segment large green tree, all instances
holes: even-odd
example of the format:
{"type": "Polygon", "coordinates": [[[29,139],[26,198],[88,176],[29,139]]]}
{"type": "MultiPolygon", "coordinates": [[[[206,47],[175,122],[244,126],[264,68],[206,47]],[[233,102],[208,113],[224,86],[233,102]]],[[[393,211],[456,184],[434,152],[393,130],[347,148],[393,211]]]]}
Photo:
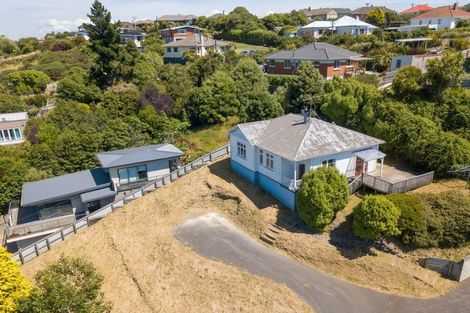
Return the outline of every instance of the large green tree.
{"type": "Polygon", "coordinates": [[[311,62],[302,61],[298,67],[295,77],[290,85],[289,92],[289,99],[290,97],[289,105],[286,109],[286,111],[298,113],[302,107],[313,109],[322,102],[322,98],[324,91],[324,80],[319,71],[315,68],[311,62]]]}
{"type": "Polygon", "coordinates": [[[240,102],[240,110],[239,115],[242,121],[254,121],[271,118],[281,115],[283,112],[282,108],[275,97],[268,92],[268,82],[265,76],[260,69],[257,64],[253,59],[246,58],[241,60],[234,69],[232,76],[235,82],[237,95],[240,102]]]}
{"type": "Polygon", "coordinates": [[[409,100],[416,99],[420,94],[423,82],[422,72],[419,68],[412,66],[406,66],[397,72],[393,79],[392,89],[397,97],[404,100],[409,100]]]}
{"type": "Polygon", "coordinates": [[[111,23],[111,13],[104,7],[102,3],[97,0],[95,0],[91,7],[91,13],[87,15],[91,22],[91,24],[83,24],[86,30],[90,39],[90,48],[96,55],[95,65],[92,67],[91,78],[102,88],[112,85],[120,76],[122,66],[120,62],[120,45],[119,23],[115,24],[111,23]]]}

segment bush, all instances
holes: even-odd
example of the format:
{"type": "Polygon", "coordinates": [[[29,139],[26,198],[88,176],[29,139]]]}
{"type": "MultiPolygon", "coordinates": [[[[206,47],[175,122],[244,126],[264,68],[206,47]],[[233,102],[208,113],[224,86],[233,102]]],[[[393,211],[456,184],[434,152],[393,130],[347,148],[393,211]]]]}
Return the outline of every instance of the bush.
{"type": "Polygon", "coordinates": [[[16,112],[25,111],[27,108],[26,104],[20,97],[7,94],[4,94],[0,93],[0,113],[11,113],[16,112]]]}
{"type": "Polygon", "coordinates": [[[101,288],[103,280],[102,276],[98,274],[92,264],[80,258],[66,258],[62,256],[59,261],[38,272],[35,277],[37,287],[28,298],[21,302],[17,312],[21,313],[72,312],[90,312],[103,313],[111,311],[111,304],[105,301],[101,288]]]}
{"type": "Polygon", "coordinates": [[[13,91],[20,95],[25,95],[41,93],[45,91],[47,84],[51,81],[48,75],[40,71],[32,70],[25,70],[23,71],[19,71],[13,72],[8,75],[8,78],[13,88],[13,91]]]}
{"type": "Polygon", "coordinates": [[[21,299],[29,295],[31,287],[28,281],[21,273],[20,268],[16,262],[11,259],[11,254],[7,252],[5,248],[1,247],[0,248],[0,311],[4,313],[11,313],[16,312],[17,305],[21,299]]]}
{"type": "Polygon", "coordinates": [[[429,194],[420,196],[426,207],[426,212],[427,240],[424,246],[445,248],[452,247],[459,247],[468,244],[470,240],[470,196],[468,196],[456,191],[446,192],[436,195],[429,194]]]}
{"type": "Polygon", "coordinates": [[[400,211],[400,218],[398,222],[398,228],[401,233],[400,237],[403,243],[419,247],[423,247],[427,246],[427,234],[425,216],[425,207],[422,201],[414,194],[406,194],[398,193],[386,196],[386,198],[392,202],[400,211]]]}
{"type": "Polygon", "coordinates": [[[356,236],[367,239],[376,239],[379,235],[386,236],[391,236],[398,235],[400,232],[398,226],[400,215],[400,210],[390,201],[384,196],[366,196],[362,202],[353,209],[353,231],[356,236]]]}
{"type": "Polygon", "coordinates": [[[311,171],[304,175],[302,179],[302,183],[297,195],[297,207],[300,218],[308,225],[313,228],[322,229],[332,221],[336,213],[345,207],[348,202],[349,197],[348,186],[346,178],[340,174],[336,168],[330,167],[321,167],[321,168],[311,171]]]}

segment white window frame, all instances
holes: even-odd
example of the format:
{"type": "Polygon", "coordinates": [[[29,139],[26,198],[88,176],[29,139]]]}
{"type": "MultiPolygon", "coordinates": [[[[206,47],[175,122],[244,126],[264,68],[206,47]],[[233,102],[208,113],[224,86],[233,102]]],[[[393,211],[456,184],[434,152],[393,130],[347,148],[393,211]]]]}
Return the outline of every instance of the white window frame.
{"type": "Polygon", "coordinates": [[[274,171],[274,155],[270,153],[266,152],[266,160],[265,164],[266,168],[267,168],[274,171]]]}
{"type": "Polygon", "coordinates": [[[288,69],[292,68],[292,61],[290,60],[284,60],[284,69],[288,69]]]}
{"type": "Polygon", "coordinates": [[[241,142],[237,142],[237,155],[242,158],[245,159],[246,159],[246,152],[247,152],[246,148],[246,144],[245,144],[241,142]]]}
{"type": "Polygon", "coordinates": [[[276,63],[274,59],[273,61],[272,59],[268,61],[268,66],[271,67],[276,67],[276,63]]]}
{"type": "Polygon", "coordinates": [[[178,47],[174,47],[173,50],[174,53],[178,53],[179,52],[178,47]]]}
{"type": "Polygon", "coordinates": [[[260,149],[259,152],[259,164],[262,164],[260,165],[264,164],[264,153],[263,149],[260,149]]]}
{"type": "Polygon", "coordinates": [[[0,142],[8,142],[19,141],[23,139],[23,137],[20,128],[9,128],[5,129],[0,129],[0,142]]]}
{"type": "Polygon", "coordinates": [[[322,167],[336,167],[336,159],[330,159],[322,161],[322,167]]]}
{"type": "Polygon", "coordinates": [[[396,67],[397,69],[401,68],[402,62],[402,60],[401,59],[397,59],[396,62],[396,67]]]}

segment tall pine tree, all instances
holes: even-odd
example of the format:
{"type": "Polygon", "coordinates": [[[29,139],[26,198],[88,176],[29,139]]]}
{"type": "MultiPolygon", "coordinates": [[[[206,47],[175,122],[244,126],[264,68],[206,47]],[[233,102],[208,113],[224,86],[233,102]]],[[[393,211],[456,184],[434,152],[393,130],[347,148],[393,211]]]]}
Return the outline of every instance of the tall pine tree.
{"type": "Polygon", "coordinates": [[[84,24],[84,27],[87,32],[91,43],[90,49],[98,55],[94,66],[91,71],[91,79],[96,82],[96,84],[102,88],[112,85],[119,77],[121,73],[121,63],[119,62],[121,46],[120,45],[119,23],[115,24],[111,23],[111,13],[104,7],[102,3],[97,0],[95,0],[91,7],[91,13],[87,15],[91,22],[91,24],[84,24]]]}

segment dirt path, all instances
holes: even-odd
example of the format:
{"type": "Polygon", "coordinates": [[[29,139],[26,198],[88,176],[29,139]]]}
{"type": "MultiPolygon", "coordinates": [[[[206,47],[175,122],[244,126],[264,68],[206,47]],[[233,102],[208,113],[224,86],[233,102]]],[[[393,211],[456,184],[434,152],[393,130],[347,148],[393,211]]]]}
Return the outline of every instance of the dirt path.
{"type": "Polygon", "coordinates": [[[470,281],[465,282],[447,296],[426,300],[421,300],[387,295],[352,284],[316,270],[277,253],[253,239],[238,229],[225,219],[213,213],[187,220],[176,229],[175,235],[177,239],[191,247],[199,254],[208,258],[220,260],[225,263],[244,269],[253,274],[269,278],[275,281],[286,285],[297,293],[318,313],[348,312],[352,313],[397,312],[429,312],[445,312],[454,313],[467,312],[470,305],[470,281]]]}

